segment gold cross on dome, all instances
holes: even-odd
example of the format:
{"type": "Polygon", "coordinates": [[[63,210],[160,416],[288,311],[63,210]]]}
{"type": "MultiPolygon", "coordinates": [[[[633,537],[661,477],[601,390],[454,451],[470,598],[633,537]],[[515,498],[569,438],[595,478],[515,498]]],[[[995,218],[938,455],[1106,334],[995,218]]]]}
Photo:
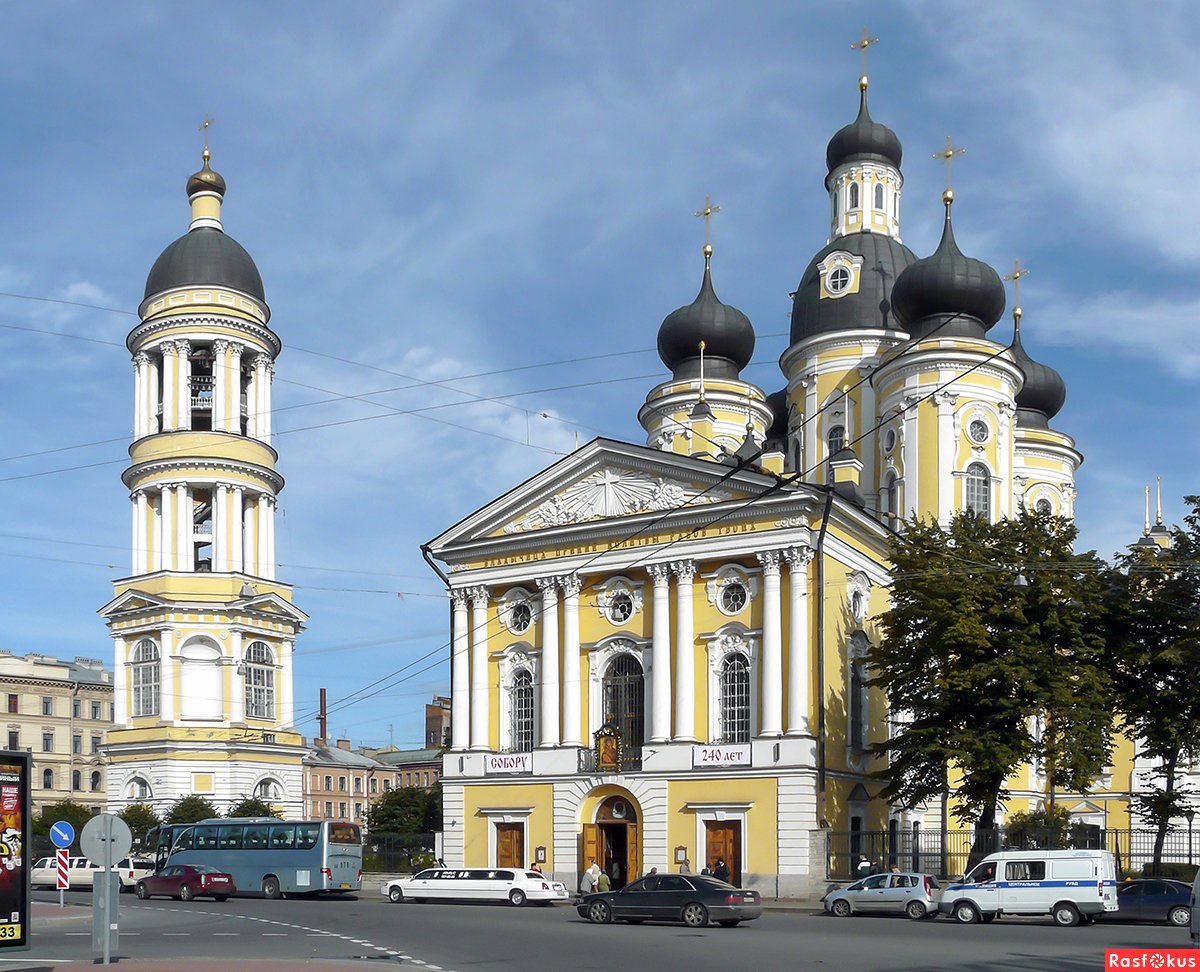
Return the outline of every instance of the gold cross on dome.
{"type": "Polygon", "coordinates": [[[721,211],[720,206],[712,204],[710,196],[706,194],[705,204],[704,208],[694,213],[695,217],[704,219],[705,223],[706,238],[705,242],[707,248],[711,243],[710,236],[710,231],[711,217],[721,211]]]}
{"type": "Polygon", "coordinates": [[[861,51],[862,65],[862,73],[865,77],[867,73],[867,50],[870,46],[879,42],[878,36],[873,38],[869,36],[868,28],[864,25],[861,40],[852,43],[850,48],[861,51]]]}
{"type": "Polygon", "coordinates": [[[204,148],[207,152],[209,148],[208,139],[208,130],[215,121],[205,113],[203,123],[198,127],[198,131],[203,132],[204,138],[204,148]]]}
{"type": "Polygon", "coordinates": [[[1019,260],[1015,259],[1012,273],[1004,276],[1004,280],[1013,282],[1013,301],[1014,307],[1019,306],[1019,285],[1020,279],[1030,273],[1029,269],[1020,267],[1019,260]]]}
{"type": "Polygon", "coordinates": [[[951,136],[947,135],[945,148],[933,154],[932,158],[937,159],[944,159],[946,166],[946,189],[951,190],[951,165],[954,157],[965,153],[966,149],[954,146],[951,136]]]}

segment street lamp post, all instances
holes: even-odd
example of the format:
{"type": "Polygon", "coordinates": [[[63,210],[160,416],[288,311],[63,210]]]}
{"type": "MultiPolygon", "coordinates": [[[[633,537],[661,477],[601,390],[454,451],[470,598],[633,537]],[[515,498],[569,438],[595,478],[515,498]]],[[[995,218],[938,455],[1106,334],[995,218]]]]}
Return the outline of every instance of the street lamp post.
{"type": "Polygon", "coordinates": [[[1193,823],[1196,813],[1195,809],[1190,806],[1183,812],[1188,825],[1188,865],[1192,867],[1193,861],[1193,823]]]}

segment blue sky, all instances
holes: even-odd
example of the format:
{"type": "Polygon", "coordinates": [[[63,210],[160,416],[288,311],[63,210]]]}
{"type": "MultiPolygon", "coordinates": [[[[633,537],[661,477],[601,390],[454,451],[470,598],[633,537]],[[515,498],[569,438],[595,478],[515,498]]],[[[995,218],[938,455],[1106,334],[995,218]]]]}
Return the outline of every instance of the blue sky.
{"type": "MultiPolygon", "coordinates": [[[[1188,5],[1060,4],[437,3],[238,3],[2,4],[8,41],[0,67],[6,110],[0,125],[0,291],[116,308],[124,314],[0,296],[0,647],[111,659],[111,644],[96,612],[128,569],[129,502],[119,478],[131,425],[132,371],[123,343],[154,257],[188,227],[184,180],[199,164],[201,116],[212,114],[214,165],[228,180],[224,227],[256,257],[284,348],[275,386],[283,491],[276,553],[312,623],[297,645],[297,707],[310,713],[322,685],[335,702],[445,643],[448,609],[417,545],[596,433],[640,441],[636,409],[664,370],[652,349],[662,317],[696,295],[704,227],[690,215],[713,194],[716,290],[752,318],[760,341],[747,377],[777,389],[791,292],[827,233],[824,144],[856,112],[858,59],[848,45],[871,24],[871,110],[905,145],[903,240],[922,256],[937,244],[943,167],[930,158],[950,133],[969,152],[956,166],[956,235],[964,251],[1006,272],[1015,256],[1032,269],[1022,288],[1026,348],[1064,373],[1069,401],[1054,426],[1075,436],[1087,459],[1078,477],[1081,541],[1107,555],[1141,533],[1142,485],[1162,475],[1168,519],[1179,518],[1182,494],[1197,491],[1196,386],[1200,202],[1188,176],[1200,151],[1194,92],[1200,88],[1188,5]],[[500,373],[379,394],[385,388],[500,373]],[[423,418],[394,412],[436,404],[423,418]]],[[[329,730],[365,743],[420,744],[424,699],[448,686],[448,665],[420,661],[373,698],[335,710],[329,730]]]]}

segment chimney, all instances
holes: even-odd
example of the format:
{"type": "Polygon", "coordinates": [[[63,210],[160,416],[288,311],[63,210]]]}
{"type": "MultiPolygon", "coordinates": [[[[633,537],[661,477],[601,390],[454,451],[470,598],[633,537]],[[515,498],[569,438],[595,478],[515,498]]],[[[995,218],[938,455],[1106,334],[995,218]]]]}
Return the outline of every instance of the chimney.
{"type": "Polygon", "coordinates": [[[341,739],[341,738],[336,741],[337,748],[344,750],[349,751],[351,747],[350,740],[348,739],[341,739]]]}
{"type": "Polygon", "coordinates": [[[319,701],[319,715],[318,719],[319,727],[319,736],[323,741],[328,739],[327,728],[327,694],[326,690],[323,686],[320,690],[319,701]]]}

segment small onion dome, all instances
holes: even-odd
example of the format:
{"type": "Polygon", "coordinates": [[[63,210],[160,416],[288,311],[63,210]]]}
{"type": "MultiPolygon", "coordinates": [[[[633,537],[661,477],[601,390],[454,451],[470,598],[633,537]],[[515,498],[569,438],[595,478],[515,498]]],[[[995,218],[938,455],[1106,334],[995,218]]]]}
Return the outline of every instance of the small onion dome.
{"type": "Polygon", "coordinates": [[[211,156],[209,151],[206,147],[203,154],[203,164],[201,170],[190,176],[187,182],[187,194],[189,198],[199,192],[209,191],[214,192],[223,197],[226,191],[226,184],[224,178],[217,172],[210,167],[209,161],[211,156]]]}
{"type": "Polygon", "coordinates": [[[1054,417],[1063,407],[1066,397],[1065,382],[1056,370],[1032,359],[1022,345],[1020,331],[1021,308],[1016,308],[1013,313],[1016,324],[1012,349],[1015,360],[1026,380],[1015,398],[1018,425],[1024,427],[1047,428],[1049,419],[1054,417]]]}
{"type": "Polygon", "coordinates": [[[786,440],[788,433],[788,426],[789,406],[786,387],[767,396],[767,404],[772,414],[772,422],[766,433],[766,439],[778,441],[786,440]]]}
{"type": "Polygon", "coordinates": [[[833,240],[814,256],[805,270],[793,297],[789,343],[794,344],[818,334],[866,328],[896,328],[891,311],[892,288],[899,274],[917,260],[916,255],[896,239],[882,234],[854,233],[833,240]],[[820,264],[833,252],[843,252],[862,258],[857,291],[837,298],[822,297],[820,264]]]}
{"type": "Polygon", "coordinates": [[[755,346],[755,336],[751,322],[743,312],[719,301],[712,286],[708,252],[700,292],[692,303],[674,311],[664,319],[659,331],[657,344],[660,357],[676,378],[689,378],[699,374],[700,342],[705,342],[704,360],[706,377],[736,379],[752,357],[755,346]]]}
{"type": "Polygon", "coordinates": [[[899,169],[902,161],[902,149],[898,137],[890,128],[875,121],[870,117],[867,105],[867,80],[864,76],[860,81],[860,106],[858,115],[855,120],[838,131],[829,142],[827,148],[827,166],[830,174],[843,164],[859,161],[881,162],[899,169]]]}
{"type": "Polygon", "coordinates": [[[980,336],[1000,319],[1006,303],[1004,287],[997,272],[986,263],[963,255],[955,241],[950,213],[953,196],[947,195],[945,224],[940,242],[934,254],[917,261],[899,275],[892,290],[892,307],[898,319],[915,338],[927,332],[948,317],[961,314],[958,319],[942,328],[938,334],[980,336]],[[927,322],[929,326],[917,326],[920,322],[927,322]]]}

